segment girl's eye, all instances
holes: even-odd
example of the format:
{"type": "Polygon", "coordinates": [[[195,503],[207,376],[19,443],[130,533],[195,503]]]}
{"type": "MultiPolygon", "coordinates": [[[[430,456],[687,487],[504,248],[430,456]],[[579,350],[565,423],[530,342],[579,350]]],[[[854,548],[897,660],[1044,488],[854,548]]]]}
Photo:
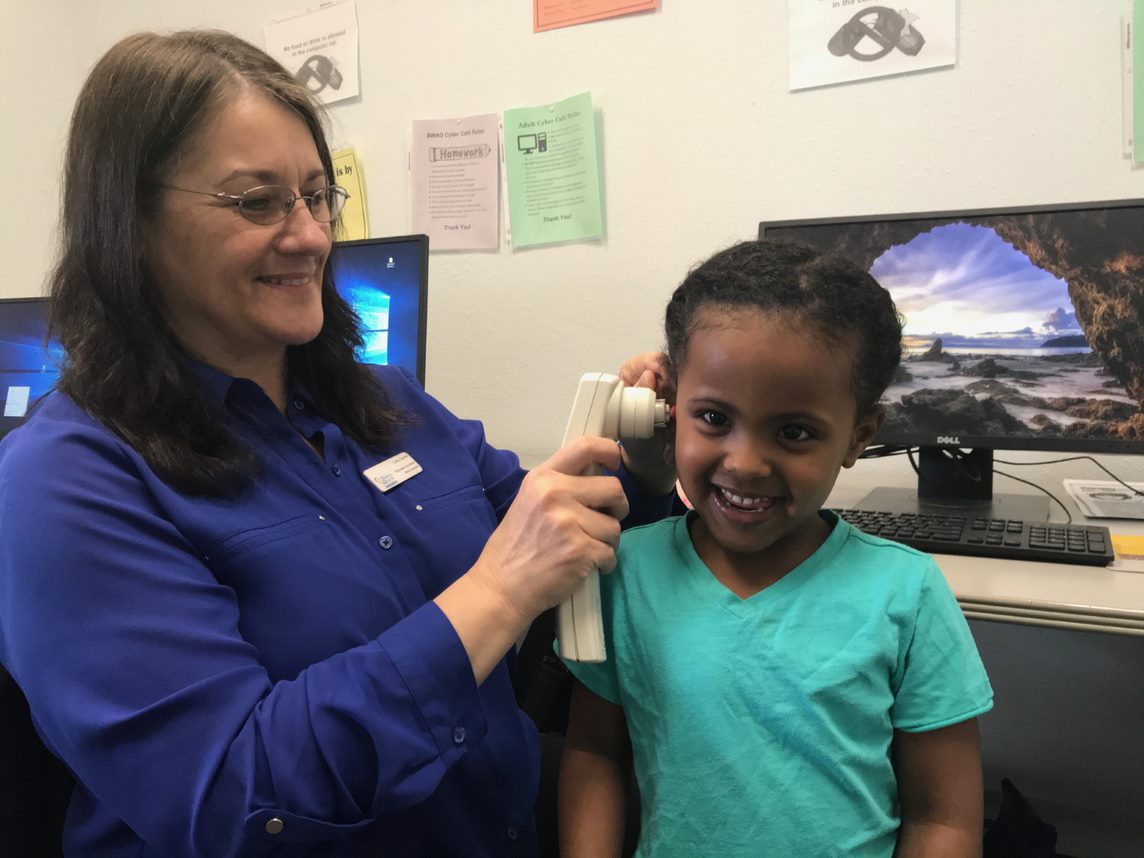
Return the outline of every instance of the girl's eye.
{"type": "Polygon", "coordinates": [[[729,422],[726,416],[719,412],[711,410],[705,410],[698,413],[698,418],[705,424],[714,428],[721,428],[727,426],[729,422]]]}
{"type": "Polygon", "coordinates": [[[784,440],[794,442],[810,440],[814,436],[806,427],[795,424],[789,424],[784,426],[780,430],[780,435],[784,440]]]}

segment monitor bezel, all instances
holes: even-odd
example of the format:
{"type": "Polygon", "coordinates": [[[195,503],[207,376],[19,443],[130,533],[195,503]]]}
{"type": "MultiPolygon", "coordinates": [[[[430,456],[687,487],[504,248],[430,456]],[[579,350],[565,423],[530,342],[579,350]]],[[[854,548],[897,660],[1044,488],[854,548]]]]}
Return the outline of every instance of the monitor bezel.
{"type": "MultiPolygon", "coordinates": [[[[375,237],[360,239],[334,241],[331,251],[331,260],[327,263],[333,265],[333,257],[340,248],[394,244],[407,244],[415,242],[419,245],[418,300],[417,345],[417,365],[415,374],[419,383],[424,387],[426,372],[428,278],[429,250],[429,237],[424,234],[410,234],[406,235],[375,237]]],[[[331,275],[336,288],[336,273],[331,268],[331,275]]]]}
{"type": "MultiPolygon", "coordinates": [[[[948,435],[883,431],[879,431],[873,443],[877,445],[912,447],[924,446],[951,449],[990,449],[1040,452],[1144,454],[1144,440],[1013,437],[1000,437],[973,435],[948,435]]],[[[896,222],[932,219],[957,219],[1009,215],[1020,215],[1123,208],[1144,208],[1144,198],[1126,198],[1113,200],[947,210],[931,212],[905,212],[759,221],[758,238],[766,239],[768,230],[791,227],[896,222]]]]}

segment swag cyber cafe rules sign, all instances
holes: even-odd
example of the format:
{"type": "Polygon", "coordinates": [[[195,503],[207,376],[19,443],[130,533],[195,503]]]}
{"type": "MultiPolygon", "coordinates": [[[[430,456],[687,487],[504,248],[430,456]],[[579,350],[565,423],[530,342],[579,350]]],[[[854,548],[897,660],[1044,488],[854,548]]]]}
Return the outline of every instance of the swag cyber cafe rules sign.
{"type": "Polygon", "coordinates": [[[414,231],[428,234],[432,250],[496,249],[498,245],[498,165],[497,150],[499,118],[495,113],[460,118],[413,121],[410,154],[412,217],[414,231]]]}

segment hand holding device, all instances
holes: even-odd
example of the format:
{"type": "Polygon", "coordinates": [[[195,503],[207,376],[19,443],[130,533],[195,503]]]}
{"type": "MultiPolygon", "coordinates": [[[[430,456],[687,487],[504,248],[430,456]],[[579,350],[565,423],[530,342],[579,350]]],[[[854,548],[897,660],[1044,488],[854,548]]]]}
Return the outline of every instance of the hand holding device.
{"type": "MultiPolygon", "coordinates": [[[[562,447],[585,434],[620,440],[627,438],[642,439],[651,438],[656,427],[666,426],[669,406],[649,388],[626,387],[618,376],[602,373],[587,373],[581,377],[563,440],[562,447]]],[[[592,572],[577,588],[569,599],[559,605],[557,612],[557,638],[562,656],[574,661],[599,662],[606,659],[600,603],[598,572],[592,572]]],[[[598,473],[598,467],[589,471],[598,473]]]]}

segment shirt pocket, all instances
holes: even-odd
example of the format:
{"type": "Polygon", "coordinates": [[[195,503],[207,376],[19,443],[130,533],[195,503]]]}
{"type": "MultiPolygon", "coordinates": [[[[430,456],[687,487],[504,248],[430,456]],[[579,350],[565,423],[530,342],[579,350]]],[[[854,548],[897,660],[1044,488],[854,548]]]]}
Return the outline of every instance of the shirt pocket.
{"type": "Polygon", "coordinates": [[[460,504],[479,500],[486,501],[485,492],[481,485],[469,485],[446,492],[442,494],[420,499],[418,504],[423,512],[437,512],[460,504]]]}
{"type": "Polygon", "coordinates": [[[316,512],[293,517],[283,521],[261,527],[246,530],[228,537],[220,543],[214,553],[214,558],[222,563],[232,561],[254,550],[280,542],[297,538],[306,534],[325,523],[324,518],[316,512]]]}

